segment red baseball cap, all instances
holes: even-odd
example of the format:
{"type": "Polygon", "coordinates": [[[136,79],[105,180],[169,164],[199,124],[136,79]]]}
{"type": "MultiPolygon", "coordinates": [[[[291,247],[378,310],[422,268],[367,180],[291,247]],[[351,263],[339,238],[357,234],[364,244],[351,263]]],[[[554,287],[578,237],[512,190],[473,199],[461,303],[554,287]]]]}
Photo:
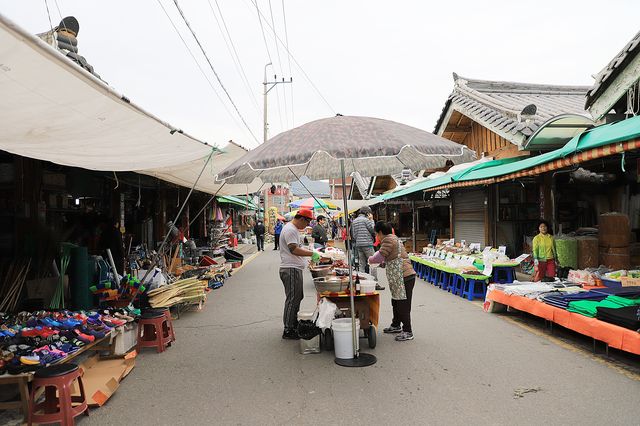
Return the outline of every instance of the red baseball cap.
{"type": "Polygon", "coordinates": [[[314,219],[313,212],[309,209],[300,209],[299,211],[298,209],[297,215],[307,218],[310,220],[312,220],[314,219]]]}

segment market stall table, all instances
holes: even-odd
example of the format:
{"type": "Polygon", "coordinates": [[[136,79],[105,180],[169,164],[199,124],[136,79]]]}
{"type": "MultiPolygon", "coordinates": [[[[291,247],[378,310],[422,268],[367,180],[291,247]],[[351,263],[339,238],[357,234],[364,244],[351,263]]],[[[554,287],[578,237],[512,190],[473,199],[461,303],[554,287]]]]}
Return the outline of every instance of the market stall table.
{"type": "Polygon", "coordinates": [[[409,256],[414,268],[421,279],[425,279],[430,283],[461,297],[465,297],[469,300],[476,298],[484,298],[486,291],[486,287],[490,277],[485,275],[463,273],[459,269],[447,266],[439,263],[433,262],[419,256],[409,256]]]}
{"type": "Polygon", "coordinates": [[[640,355],[640,333],[616,325],[575,313],[522,296],[506,294],[500,290],[494,289],[487,293],[486,300],[500,303],[531,314],[579,333],[605,343],[609,347],[640,355]]]}
{"type": "MultiPolygon", "coordinates": [[[[33,379],[34,372],[27,372],[14,375],[7,373],[0,375],[0,385],[6,385],[15,384],[18,386],[20,394],[20,401],[0,402],[0,410],[9,409],[21,409],[26,423],[29,411],[29,394],[28,385],[33,379]]],[[[115,343],[115,339],[111,339],[112,330],[105,337],[98,339],[83,347],[79,350],[58,361],[51,364],[61,364],[69,362],[80,355],[89,351],[109,351],[110,356],[114,353],[115,343]],[[103,344],[108,342],[108,346],[103,344]]]]}

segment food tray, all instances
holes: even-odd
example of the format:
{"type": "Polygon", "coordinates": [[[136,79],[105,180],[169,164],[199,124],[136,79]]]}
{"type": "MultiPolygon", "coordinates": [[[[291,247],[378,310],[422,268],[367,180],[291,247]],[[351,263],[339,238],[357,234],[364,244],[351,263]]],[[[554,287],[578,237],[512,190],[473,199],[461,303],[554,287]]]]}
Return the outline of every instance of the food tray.
{"type": "Polygon", "coordinates": [[[310,271],[313,278],[324,277],[325,277],[330,274],[331,269],[331,265],[323,267],[322,266],[318,267],[309,268],[310,271]]]}
{"type": "Polygon", "coordinates": [[[348,277],[343,278],[329,277],[331,278],[323,277],[319,277],[313,279],[316,290],[318,293],[331,292],[337,292],[346,291],[348,287],[349,282],[348,277]]]}

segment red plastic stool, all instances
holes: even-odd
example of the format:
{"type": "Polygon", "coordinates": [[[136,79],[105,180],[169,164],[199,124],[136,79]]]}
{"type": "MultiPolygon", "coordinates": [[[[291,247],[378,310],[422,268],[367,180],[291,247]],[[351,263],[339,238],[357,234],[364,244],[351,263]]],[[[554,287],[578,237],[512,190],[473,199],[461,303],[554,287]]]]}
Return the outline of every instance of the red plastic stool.
{"type": "Polygon", "coordinates": [[[138,323],[137,349],[139,352],[141,348],[148,347],[156,347],[158,353],[163,352],[171,343],[171,337],[167,320],[165,314],[162,312],[144,312],[138,323]]]}
{"type": "Polygon", "coordinates": [[[34,374],[33,386],[30,395],[28,424],[60,422],[62,426],[74,425],[74,418],[83,413],[89,416],[89,411],[82,379],[83,371],[75,364],[68,363],[52,366],[37,370],[34,374]],[[45,401],[35,405],[35,395],[39,388],[45,388],[45,401]],[[81,396],[72,396],[73,391],[72,385],[77,379],[81,396]],[[36,414],[42,410],[44,414],[36,414]]]}
{"type": "Polygon", "coordinates": [[[171,342],[175,342],[176,338],[175,337],[174,327],[173,327],[171,314],[169,308],[155,308],[153,309],[149,309],[144,311],[144,313],[153,312],[162,313],[165,317],[167,321],[163,326],[163,332],[169,334],[171,342]]]}

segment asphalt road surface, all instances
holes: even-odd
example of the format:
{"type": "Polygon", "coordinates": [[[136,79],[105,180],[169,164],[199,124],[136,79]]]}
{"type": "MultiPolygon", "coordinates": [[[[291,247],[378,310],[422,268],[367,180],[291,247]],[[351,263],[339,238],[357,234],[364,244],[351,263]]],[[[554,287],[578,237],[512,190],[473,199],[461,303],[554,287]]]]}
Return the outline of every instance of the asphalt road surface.
{"type": "MultiPolygon", "coordinates": [[[[211,292],[205,310],[185,315],[175,323],[177,342],[162,355],[147,349],[138,357],[136,367],[105,406],[93,411],[89,418],[78,417],[80,425],[188,425],[221,424],[246,425],[287,424],[452,424],[536,424],[624,425],[639,424],[638,409],[640,387],[637,358],[623,356],[621,362],[591,353],[584,341],[564,335],[551,336],[537,321],[514,314],[498,315],[483,312],[479,302],[468,302],[418,280],[414,292],[412,315],[415,341],[395,342],[392,335],[378,334],[378,346],[371,351],[361,339],[362,350],[375,354],[379,361],[371,367],[350,369],[335,365],[332,353],[300,355],[298,342],[281,340],[284,291],[278,277],[279,255],[268,248],[245,264],[221,289],[211,292]]],[[[389,290],[382,291],[380,329],[391,322],[391,310],[389,290]]],[[[305,272],[305,306],[314,306],[315,294],[309,273],[305,272]]]]}

